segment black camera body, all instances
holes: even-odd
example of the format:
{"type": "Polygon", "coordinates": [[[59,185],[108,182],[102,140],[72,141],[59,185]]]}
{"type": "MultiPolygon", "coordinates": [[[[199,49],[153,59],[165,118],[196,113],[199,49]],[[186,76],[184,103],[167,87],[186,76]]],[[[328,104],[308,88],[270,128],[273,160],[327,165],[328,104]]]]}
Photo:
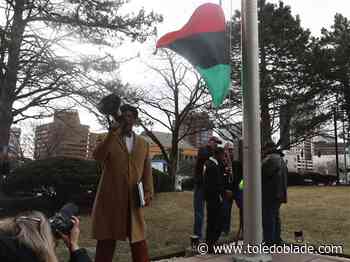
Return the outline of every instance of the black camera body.
{"type": "Polygon", "coordinates": [[[57,213],[53,216],[49,218],[49,222],[51,229],[53,233],[56,237],[59,237],[59,233],[66,234],[64,235],[69,235],[73,227],[73,223],[71,220],[72,216],[77,216],[79,211],[79,208],[73,203],[67,203],[60,209],[58,213],[57,213]]]}

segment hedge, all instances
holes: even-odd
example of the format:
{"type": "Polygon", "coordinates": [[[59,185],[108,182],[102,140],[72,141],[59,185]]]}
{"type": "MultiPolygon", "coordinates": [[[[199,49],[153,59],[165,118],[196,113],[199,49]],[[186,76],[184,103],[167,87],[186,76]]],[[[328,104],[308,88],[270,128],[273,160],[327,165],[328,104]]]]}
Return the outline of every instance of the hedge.
{"type": "MultiPolygon", "coordinates": [[[[86,193],[87,190],[95,191],[97,187],[100,173],[99,166],[95,160],[85,160],[65,158],[60,157],[34,161],[24,164],[14,170],[11,176],[9,176],[4,186],[5,192],[9,194],[21,192],[31,192],[38,190],[42,187],[53,187],[61,197],[66,198],[72,195],[77,194],[86,193]]],[[[157,170],[153,169],[155,188],[158,192],[172,191],[172,179],[167,175],[157,170]]]]}

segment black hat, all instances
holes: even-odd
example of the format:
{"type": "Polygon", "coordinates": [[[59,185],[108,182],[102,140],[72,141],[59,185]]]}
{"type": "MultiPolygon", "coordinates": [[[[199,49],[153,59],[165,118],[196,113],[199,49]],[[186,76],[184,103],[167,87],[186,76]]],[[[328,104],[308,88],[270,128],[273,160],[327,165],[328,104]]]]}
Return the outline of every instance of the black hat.
{"type": "Polygon", "coordinates": [[[217,147],[216,149],[215,147],[214,154],[216,155],[225,153],[225,151],[223,147],[217,147]]]}
{"type": "Polygon", "coordinates": [[[271,141],[270,141],[266,143],[263,147],[264,150],[269,150],[267,151],[276,150],[277,148],[277,147],[275,143],[271,141]]]}

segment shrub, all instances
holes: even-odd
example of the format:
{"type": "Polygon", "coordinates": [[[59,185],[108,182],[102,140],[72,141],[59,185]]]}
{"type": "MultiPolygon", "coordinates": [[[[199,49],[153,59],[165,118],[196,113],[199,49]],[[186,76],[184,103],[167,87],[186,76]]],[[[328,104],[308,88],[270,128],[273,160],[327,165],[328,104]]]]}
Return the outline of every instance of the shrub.
{"type": "Polygon", "coordinates": [[[74,187],[77,186],[96,185],[98,181],[98,167],[96,161],[65,158],[58,157],[60,158],[53,158],[42,160],[33,161],[22,165],[14,170],[12,175],[7,179],[5,187],[7,191],[14,192],[22,191],[29,192],[44,186],[57,188],[59,186],[71,187],[74,192],[74,187]]]}
{"type": "MultiPolygon", "coordinates": [[[[13,172],[8,178],[5,184],[4,189],[7,194],[33,194],[33,192],[41,191],[43,187],[46,188],[52,187],[56,191],[58,200],[57,206],[69,201],[81,202],[85,205],[90,205],[94,197],[101,171],[97,162],[93,160],[86,160],[57,157],[48,159],[28,162],[17,168],[13,172]]],[[[153,174],[155,189],[156,192],[165,192],[172,191],[172,182],[169,176],[157,170],[153,169],[153,174]]]]}
{"type": "Polygon", "coordinates": [[[172,177],[167,174],[155,169],[153,169],[153,173],[154,191],[157,192],[173,192],[174,190],[174,181],[173,177],[172,177]]]}
{"type": "Polygon", "coordinates": [[[56,192],[56,196],[52,198],[52,205],[59,208],[60,206],[69,201],[80,202],[85,201],[86,204],[91,205],[94,195],[95,194],[88,194],[88,191],[95,191],[99,176],[97,161],[58,157],[42,160],[32,161],[24,164],[13,171],[6,181],[4,187],[6,193],[14,195],[32,195],[36,192],[42,192],[44,187],[46,189],[51,188],[56,192]]]}
{"type": "Polygon", "coordinates": [[[193,176],[189,177],[184,177],[181,182],[182,184],[182,190],[191,191],[194,189],[194,180],[193,176]]]}

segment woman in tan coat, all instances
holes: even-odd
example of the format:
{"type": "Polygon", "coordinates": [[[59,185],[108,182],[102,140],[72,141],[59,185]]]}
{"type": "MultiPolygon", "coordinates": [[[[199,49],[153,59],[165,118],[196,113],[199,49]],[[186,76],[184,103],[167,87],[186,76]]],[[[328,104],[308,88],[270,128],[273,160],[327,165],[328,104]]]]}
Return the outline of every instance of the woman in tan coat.
{"type": "Polygon", "coordinates": [[[141,181],[143,185],[146,206],[148,205],[153,195],[153,186],[151,166],[149,156],[149,144],[141,137],[136,135],[132,130],[138,116],[137,109],[129,105],[123,105],[121,109],[123,121],[118,127],[113,127],[102,142],[97,146],[94,152],[94,158],[102,163],[103,170],[93,208],[92,217],[92,231],[93,237],[97,242],[95,262],[111,262],[115,251],[116,240],[129,240],[131,248],[132,256],[134,262],[149,262],[147,246],[145,239],[145,226],[143,208],[139,207],[137,195],[137,183],[141,181]]]}

